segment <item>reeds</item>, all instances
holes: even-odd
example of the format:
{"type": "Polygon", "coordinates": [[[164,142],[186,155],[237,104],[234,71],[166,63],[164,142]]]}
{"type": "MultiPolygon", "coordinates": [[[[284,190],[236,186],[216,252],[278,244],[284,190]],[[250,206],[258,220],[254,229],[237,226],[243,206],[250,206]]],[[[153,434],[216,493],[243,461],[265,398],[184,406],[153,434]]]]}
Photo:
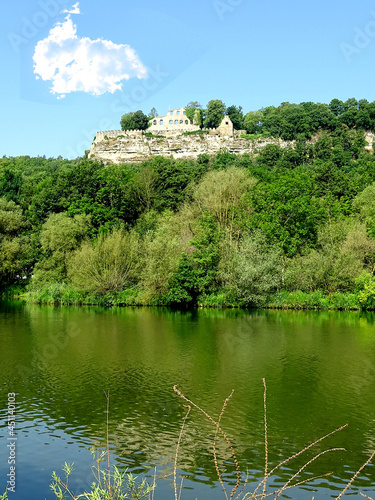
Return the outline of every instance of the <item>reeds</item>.
{"type": "MultiPolygon", "coordinates": [[[[332,431],[320,438],[309,444],[299,451],[278,463],[278,464],[269,471],[269,453],[267,412],[267,388],[265,379],[263,379],[264,442],[264,472],[262,480],[258,483],[254,490],[245,493],[244,490],[248,481],[248,473],[242,482],[242,476],[235,450],[228,436],[220,425],[221,419],[234,391],[225,399],[217,421],[216,421],[204,410],[197,404],[188,398],[175,386],[173,388],[174,392],[185,401],[189,404],[188,409],[183,421],[177,445],[174,467],[175,500],[177,500],[176,476],[178,452],[181,442],[183,429],[191,409],[193,407],[200,411],[215,427],[215,431],[213,441],[213,459],[217,475],[225,496],[226,500],[231,500],[243,482],[242,489],[233,500],[237,500],[242,495],[241,500],[260,499],[271,497],[275,500],[292,488],[303,485],[314,480],[329,476],[331,472],[316,476],[298,480],[301,473],[306,470],[308,466],[324,455],[328,453],[346,450],[344,448],[336,447],[317,452],[314,456],[306,461],[282,486],[271,492],[267,492],[267,481],[273,475],[275,471],[291,461],[302,455],[312,448],[336,433],[342,431],[348,424],[343,425],[332,431]],[[229,498],[222,476],[222,472],[219,467],[219,462],[217,454],[217,441],[219,434],[223,438],[230,451],[236,472],[237,479],[236,483],[231,492],[229,498]]],[[[357,471],[352,477],[345,487],[336,498],[338,500],[346,493],[364,468],[372,461],[375,455],[375,450],[368,459],[357,471]]],[[[374,499],[362,493],[360,494],[369,500],[374,499]]]]}

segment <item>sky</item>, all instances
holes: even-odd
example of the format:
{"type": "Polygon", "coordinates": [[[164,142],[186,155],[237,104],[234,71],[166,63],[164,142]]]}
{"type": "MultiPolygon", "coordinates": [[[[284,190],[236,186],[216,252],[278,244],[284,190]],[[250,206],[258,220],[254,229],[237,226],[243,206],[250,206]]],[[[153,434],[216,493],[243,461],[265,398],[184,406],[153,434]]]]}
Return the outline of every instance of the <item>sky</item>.
{"type": "Polygon", "coordinates": [[[212,99],[220,99],[227,105],[242,106],[244,112],[282,103],[308,101],[329,103],[334,97],[345,100],[351,97],[375,101],[375,3],[367,0],[316,0],[310,3],[299,0],[141,0],[131,2],[126,0],[71,0],[15,0],[2,3],[0,22],[0,58],[3,70],[0,80],[1,111],[0,132],[0,155],[13,156],[21,155],[72,158],[81,157],[90,146],[97,131],[119,129],[122,114],[140,109],[147,114],[155,107],[161,117],[169,110],[184,106],[191,101],[197,101],[204,106],[212,99]]]}

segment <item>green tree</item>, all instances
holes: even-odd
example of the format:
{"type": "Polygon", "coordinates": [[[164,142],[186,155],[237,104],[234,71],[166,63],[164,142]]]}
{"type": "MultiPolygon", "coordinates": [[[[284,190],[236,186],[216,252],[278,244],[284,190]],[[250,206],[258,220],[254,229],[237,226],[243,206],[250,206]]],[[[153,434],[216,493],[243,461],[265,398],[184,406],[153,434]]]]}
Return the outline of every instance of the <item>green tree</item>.
{"type": "Polygon", "coordinates": [[[76,215],[70,218],[66,212],[55,214],[50,214],[43,226],[40,235],[40,240],[43,257],[39,260],[35,266],[32,280],[30,284],[31,289],[37,289],[47,284],[55,282],[64,282],[67,278],[67,265],[70,260],[72,251],[79,247],[82,241],[87,238],[91,227],[91,221],[90,216],[84,215],[76,215]]]}
{"type": "Polygon", "coordinates": [[[205,128],[217,128],[220,124],[225,115],[226,111],[226,107],[224,103],[220,100],[216,99],[217,100],[211,100],[207,105],[207,113],[205,118],[204,123],[205,128]]]}
{"type": "Polygon", "coordinates": [[[294,170],[276,172],[268,179],[259,183],[250,191],[249,202],[251,214],[244,225],[250,229],[261,229],[267,237],[269,242],[277,242],[288,256],[292,256],[299,252],[305,245],[311,246],[315,244],[317,236],[317,228],[324,218],[324,213],[319,204],[319,200],[314,197],[315,184],[310,175],[304,172],[294,170]]]}
{"type": "Polygon", "coordinates": [[[158,116],[158,113],[155,107],[152,107],[149,114],[149,117],[153,118],[158,116]]]}
{"type": "Polygon", "coordinates": [[[123,115],[120,122],[122,130],[146,130],[149,125],[149,118],[140,110],[134,112],[130,112],[123,115]]]}
{"type": "Polygon", "coordinates": [[[155,199],[154,206],[157,210],[162,211],[166,209],[176,210],[185,200],[189,191],[189,187],[190,183],[199,179],[206,170],[207,165],[185,160],[176,161],[172,158],[157,157],[152,161],[153,169],[157,176],[153,185],[156,189],[157,195],[155,199]]]}
{"type": "Polygon", "coordinates": [[[170,283],[178,268],[181,255],[185,246],[181,237],[177,217],[169,211],[166,211],[159,219],[155,230],[146,232],[143,242],[143,249],[142,268],[140,272],[140,286],[142,291],[141,296],[146,303],[154,302],[161,299],[169,291],[170,283]]]}
{"type": "Polygon", "coordinates": [[[244,120],[244,127],[249,134],[253,134],[260,133],[262,130],[264,117],[263,116],[263,112],[259,110],[260,111],[250,111],[245,115],[244,120]]]}
{"type": "Polygon", "coordinates": [[[266,302],[269,295],[273,293],[282,285],[283,269],[282,253],[279,247],[269,244],[264,234],[260,231],[256,231],[249,233],[245,233],[241,239],[238,245],[230,244],[229,253],[226,258],[221,260],[219,267],[219,277],[228,294],[243,306],[254,307],[263,306],[266,302]]]}
{"type": "Polygon", "coordinates": [[[224,170],[212,171],[208,172],[195,187],[193,191],[193,199],[196,205],[201,212],[207,212],[213,215],[219,224],[226,227],[233,233],[235,226],[236,210],[245,194],[256,184],[256,180],[252,178],[247,170],[233,166],[224,170]]]}
{"type": "Polygon", "coordinates": [[[374,256],[375,241],[366,234],[366,228],[364,224],[355,220],[347,220],[343,219],[325,224],[319,229],[316,249],[311,250],[306,253],[291,260],[289,264],[287,284],[290,289],[306,291],[323,290],[331,292],[350,292],[354,291],[356,280],[361,273],[372,269],[374,256]]]}
{"type": "Polygon", "coordinates": [[[118,292],[133,284],[137,277],[137,271],[139,264],[139,239],[135,231],[127,233],[122,230],[113,230],[109,235],[100,235],[96,241],[90,242],[84,242],[81,246],[71,257],[68,264],[68,276],[73,284],[81,290],[103,294],[110,292],[118,292]]]}
{"type": "Polygon", "coordinates": [[[233,124],[235,130],[239,130],[244,129],[244,117],[243,113],[242,108],[243,107],[239,106],[232,105],[227,108],[226,113],[230,118],[233,124]]]}
{"type": "Polygon", "coordinates": [[[0,289],[17,282],[22,282],[23,278],[29,276],[31,270],[32,252],[29,236],[24,233],[29,226],[22,212],[21,208],[12,201],[8,201],[4,198],[0,198],[0,289]]]}
{"type": "Polygon", "coordinates": [[[191,101],[186,105],[185,110],[185,111],[187,118],[191,121],[189,122],[194,123],[196,121],[199,126],[202,126],[202,116],[201,109],[202,107],[200,103],[196,101],[191,101]]]}

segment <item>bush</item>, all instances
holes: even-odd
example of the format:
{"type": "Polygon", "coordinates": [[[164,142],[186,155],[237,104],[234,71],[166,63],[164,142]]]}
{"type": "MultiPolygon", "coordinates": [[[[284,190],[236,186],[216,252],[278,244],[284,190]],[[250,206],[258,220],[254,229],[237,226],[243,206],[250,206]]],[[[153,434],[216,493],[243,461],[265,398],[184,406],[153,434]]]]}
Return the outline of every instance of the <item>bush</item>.
{"type": "Polygon", "coordinates": [[[84,242],[80,249],[73,253],[72,257],[68,265],[68,275],[72,283],[80,290],[102,294],[109,292],[117,292],[123,290],[127,285],[132,284],[135,280],[136,274],[136,270],[139,264],[139,242],[138,235],[134,232],[126,233],[122,230],[115,230],[107,236],[101,235],[96,242],[84,242]]]}

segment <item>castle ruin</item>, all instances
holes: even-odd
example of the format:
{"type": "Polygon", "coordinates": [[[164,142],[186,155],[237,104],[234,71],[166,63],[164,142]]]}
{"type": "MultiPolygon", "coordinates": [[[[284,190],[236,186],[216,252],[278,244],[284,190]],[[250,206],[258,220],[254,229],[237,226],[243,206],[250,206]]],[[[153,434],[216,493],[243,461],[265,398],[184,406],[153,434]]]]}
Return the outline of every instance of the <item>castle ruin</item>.
{"type": "MultiPolygon", "coordinates": [[[[172,156],[177,159],[196,159],[203,154],[214,155],[221,151],[237,154],[245,154],[256,155],[259,150],[270,144],[278,145],[283,148],[294,148],[296,141],[285,141],[279,138],[261,138],[254,139],[247,135],[245,130],[235,130],[229,116],[224,117],[218,128],[201,130],[197,124],[191,123],[186,116],[184,107],[169,111],[165,116],[153,118],[151,126],[145,132],[141,130],[133,130],[129,131],[117,130],[97,132],[88,154],[88,158],[109,164],[138,163],[146,161],[153,157],[158,156],[168,157],[172,156]]],[[[372,145],[375,140],[375,135],[371,132],[366,133],[367,150],[373,151],[372,145]]]]}

